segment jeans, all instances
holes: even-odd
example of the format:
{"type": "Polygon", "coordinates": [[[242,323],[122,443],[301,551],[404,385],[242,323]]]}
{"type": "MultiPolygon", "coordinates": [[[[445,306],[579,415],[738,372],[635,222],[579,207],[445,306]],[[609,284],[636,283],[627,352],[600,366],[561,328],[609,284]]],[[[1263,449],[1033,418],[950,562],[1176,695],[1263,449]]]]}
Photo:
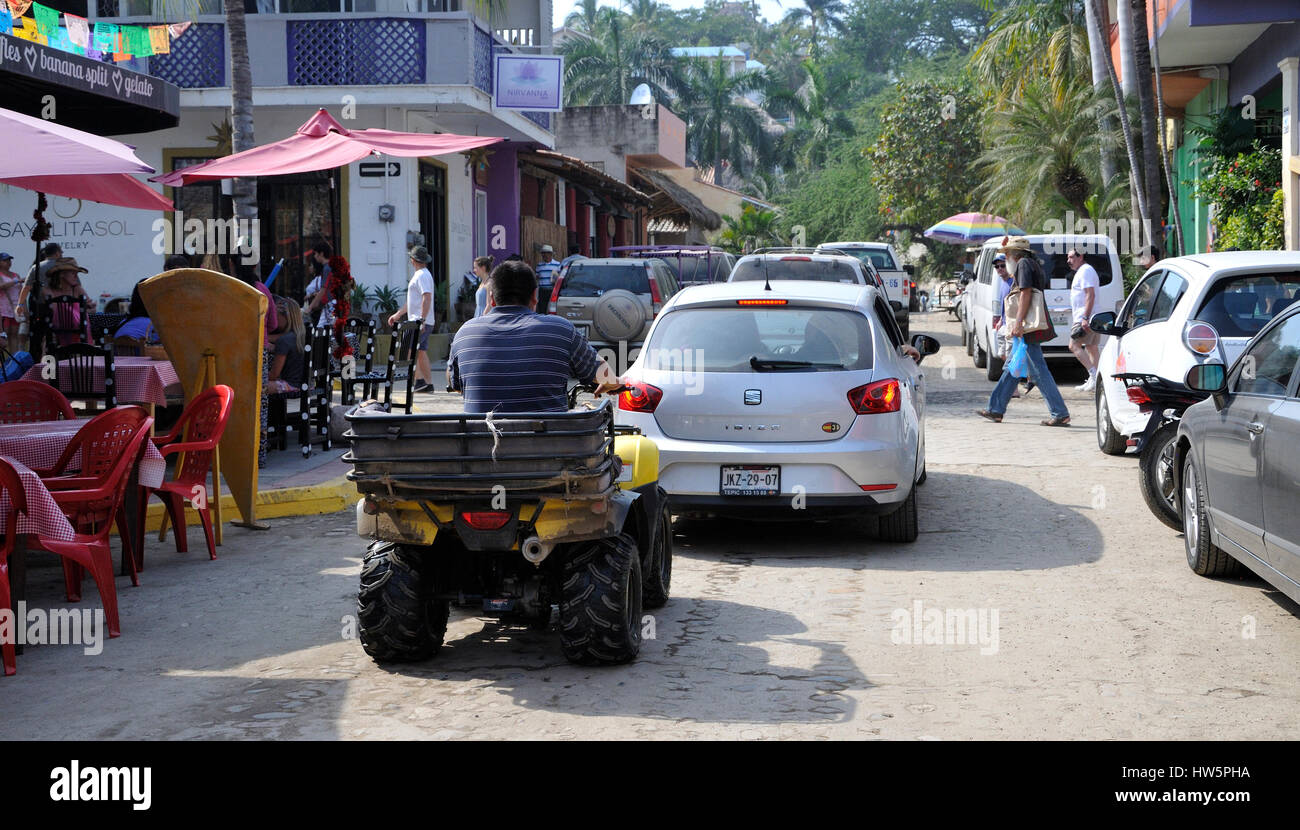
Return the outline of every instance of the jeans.
{"type": "MultiPolygon", "coordinates": [[[[1049,412],[1054,419],[1068,417],[1069,413],[1053,378],[1048,369],[1040,344],[1026,343],[1026,349],[1029,366],[1029,378],[1036,383],[1048,405],[1049,412]]],[[[1020,380],[1004,371],[991,395],[988,407],[989,412],[1003,415],[1020,380]]]]}

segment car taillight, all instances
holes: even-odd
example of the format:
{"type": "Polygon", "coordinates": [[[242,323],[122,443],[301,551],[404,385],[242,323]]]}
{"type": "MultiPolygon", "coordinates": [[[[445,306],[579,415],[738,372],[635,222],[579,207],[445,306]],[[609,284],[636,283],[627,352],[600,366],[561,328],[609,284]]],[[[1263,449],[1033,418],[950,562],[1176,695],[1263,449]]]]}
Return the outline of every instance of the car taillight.
{"type": "Polygon", "coordinates": [[[628,382],[624,391],[620,393],[618,400],[619,409],[626,411],[652,413],[663,396],[663,391],[657,387],[646,383],[636,382],[628,382]]]}
{"type": "Polygon", "coordinates": [[[898,412],[901,406],[901,388],[898,380],[891,378],[854,388],[848,392],[848,400],[856,414],[874,414],[898,412]]]}
{"type": "Polygon", "coordinates": [[[897,485],[895,482],[890,484],[859,485],[861,490],[870,492],[873,491],[884,491],[896,489],[897,485]]]}
{"type": "Polygon", "coordinates": [[[1137,386],[1131,386],[1127,388],[1127,396],[1132,403],[1139,405],[1147,404],[1151,402],[1151,398],[1144,388],[1137,386]]]}
{"type": "Polygon", "coordinates": [[[650,287],[651,299],[652,317],[656,316],[662,310],[662,298],[658,284],[648,264],[646,270],[647,277],[650,287]]]}
{"type": "Polygon", "coordinates": [[[1184,345],[1196,355],[1211,355],[1217,350],[1219,337],[1214,327],[1206,323],[1194,320],[1189,322],[1184,326],[1183,337],[1184,345]]]}
{"type": "Polygon", "coordinates": [[[460,515],[463,521],[471,528],[477,530],[498,530],[505,526],[510,520],[512,515],[511,511],[462,511],[460,515]]]}
{"type": "Polygon", "coordinates": [[[785,305],[789,302],[784,299],[742,299],[736,301],[738,306],[781,306],[785,305]]]}
{"type": "Polygon", "coordinates": [[[558,313],[558,297],[560,296],[561,286],[564,279],[564,275],[557,275],[547,309],[548,313],[553,314],[558,313]]]}
{"type": "Polygon", "coordinates": [[[808,262],[812,261],[810,257],[806,256],[784,256],[780,258],[780,261],[787,261],[808,262]]]}

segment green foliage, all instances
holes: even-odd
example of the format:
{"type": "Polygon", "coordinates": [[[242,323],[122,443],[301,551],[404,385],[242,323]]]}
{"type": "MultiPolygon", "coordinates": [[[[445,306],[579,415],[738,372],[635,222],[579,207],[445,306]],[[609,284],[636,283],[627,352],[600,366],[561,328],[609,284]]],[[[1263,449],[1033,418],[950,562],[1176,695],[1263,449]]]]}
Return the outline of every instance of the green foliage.
{"type": "Polygon", "coordinates": [[[834,241],[870,241],[878,239],[883,232],[884,219],[879,209],[879,198],[870,176],[870,163],[854,145],[844,145],[823,166],[810,172],[798,188],[793,189],[781,203],[783,223],[793,238],[797,227],[803,227],[803,240],[808,246],[834,241]]]}
{"type": "Polygon", "coordinates": [[[365,305],[372,297],[370,289],[363,284],[356,282],[350,296],[350,302],[352,310],[354,314],[361,314],[365,313],[365,305]]]}
{"type": "Polygon", "coordinates": [[[1194,151],[1197,156],[1212,163],[1236,158],[1239,154],[1251,152],[1255,134],[1255,121],[1244,117],[1242,106],[1231,106],[1209,116],[1205,124],[1197,124],[1188,117],[1187,132],[1198,138],[1200,142],[1194,151]]]}
{"type": "Polygon", "coordinates": [[[375,287],[371,297],[375,310],[386,316],[395,313],[401,305],[402,297],[400,293],[389,285],[375,287]]]}
{"type": "Polygon", "coordinates": [[[647,84],[657,100],[668,100],[667,87],[675,82],[678,64],[671,54],[667,43],[646,27],[636,25],[629,16],[612,8],[598,8],[588,25],[585,9],[575,22],[583,26],[591,25],[588,38],[576,38],[563,44],[559,51],[565,58],[565,104],[572,106],[592,106],[626,104],[633,90],[641,83],[647,84]]]}
{"type": "Polygon", "coordinates": [[[762,247],[781,245],[785,241],[778,226],[777,216],[773,211],[760,210],[749,204],[745,204],[739,217],[725,216],[724,220],[725,226],[718,238],[718,244],[726,250],[736,253],[746,253],[762,247]]]}
{"type": "Polygon", "coordinates": [[[1028,81],[1048,81],[1058,92],[1080,80],[1091,81],[1090,56],[1082,0],[1014,0],[999,9],[992,19],[990,33],[971,56],[971,70],[983,88],[994,89],[1002,100],[1019,97],[1028,81]]]}
{"type": "Polygon", "coordinates": [[[1252,151],[1240,153],[1231,159],[1221,159],[1214,164],[1209,175],[1195,184],[1195,196],[1214,203],[1217,232],[1214,245],[1217,250],[1267,250],[1283,248],[1283,197],[1281,187],[1282,168],[1280,151],[1254,143],[1252,151]]]}
{"type": "Polygon", "coordinates": [[[732,73],[724,61],[708,59],[692,59],[684,62],[685,67],[676,85],[678,96],[676,107],[688,125],[688,147],[691,154],[703,164],[712,164],[719,169],[722,161],[728,161],[735,170],[741,173],[770,158],[772,138],[764,128],[761,111],[742,97],[765,86],[764,75],[755,71],[732,73]]]}

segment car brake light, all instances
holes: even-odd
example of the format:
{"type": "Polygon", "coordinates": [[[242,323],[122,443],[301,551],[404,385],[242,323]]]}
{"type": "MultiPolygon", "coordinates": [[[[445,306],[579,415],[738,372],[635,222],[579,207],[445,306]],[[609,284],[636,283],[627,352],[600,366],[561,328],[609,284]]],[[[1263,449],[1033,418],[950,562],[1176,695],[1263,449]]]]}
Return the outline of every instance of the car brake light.
{"type": "Polygon", "coordinates": [[[548,313],[553,314],[558,314],[558,298],[560,295],[561,286],[564,279],[564,275],[558,275],[556,279],[548,305],[548,313]]]}
{"type": "Polygon", "coordinates": [[[896,483],[892,484],[860,485],[860,489],[864,491],[884,491],[896,489],[897,485],[896,483]]]}
{"type": "Polygon", "coordinates": [[[1184,345],[1192,352],[1199,355],[1211,355],[1217,350],[1219,337],[1214,327],[1206,323],[1194,320],[1188,322],[1184,328],[1183,337],[1184,345]]]}
{"type": "Polygon", "coordinates": [[[786,305],[788,301],[784,299],[742,299],[736,301],[738,306],[777,306],[786,305]]]}
{"type": "Polygon", "coordinates": [[[1146,390],[1139,386],[1131,386],[1127,388],[1127,396],[1132,403],[1139,405],[1147,404],[1152,401],[1146,390]]]}
{"type": "Polygon", "coordinates": [[[662,308],[662,298],[659,287],[648,263],[646,269],[647,279],[649,283],[651,296],[652,318],[658,314],[662,308]]]}
{"type": "Polygon", "coordinates": [[[511,511],[462,511],[460,515],[463,521],[473,529],[486,531],[500,529],[508,523],[512,516],[511,511]]]}
{"type": "Polygon", "coordinates": [[[848,400],[856,414],[879,414],[899,411],[901,406],[901,388],[898,380],[891,378],[854,388],[848,392],[848,400]]]}
{"type": "Polygon", "coordinates": [[[650,384],[639,382],[627,382],[625,390],[619,394],[618,403],[619,409],[626,411],[652,413],[662,398],[663,394],[662,390],[650,384]]]}
{"type": "Polygon", "coordinates": [[[810,257],[806,256],[784,256],[780,258],[780,261],[787,261],[810,262],[812,261],[810,257]]]}

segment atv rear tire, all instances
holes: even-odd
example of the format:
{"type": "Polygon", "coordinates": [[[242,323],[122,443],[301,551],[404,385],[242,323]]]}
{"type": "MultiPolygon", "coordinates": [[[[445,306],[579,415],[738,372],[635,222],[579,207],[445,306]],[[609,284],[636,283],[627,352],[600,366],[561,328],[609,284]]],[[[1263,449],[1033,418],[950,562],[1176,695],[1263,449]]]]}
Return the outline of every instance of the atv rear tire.
{"type": "Polygon", "coordinates": [[[641,645],[642,579],[639,555],[634,539],[624,533],[619,536],[574,544],[563,566],[559,624],[563,654],[571,662],[587,665],[625,663],[635,658],[641,645]]]}
{"type": "Polygon", "coordinates": [[[449,602],[434,600],[421,573],[422,561],[417,550],[387,542],[375,542],[368,549],[363,559],[358,598],[358,633],[364,651],[377,662],[405,662],[426,660],[435,655],[443,643],[449,616],[449,602]]]}
{"type": "Polygon", "coordinates": [[[672,528],[671,517],[667,508],[667,493],[659,487],[659,514],[648,518],[654,529],[654,542],[642,563],[643,609],[656,609],[665,605],[669,599],[672,567],[672,528]]]}

